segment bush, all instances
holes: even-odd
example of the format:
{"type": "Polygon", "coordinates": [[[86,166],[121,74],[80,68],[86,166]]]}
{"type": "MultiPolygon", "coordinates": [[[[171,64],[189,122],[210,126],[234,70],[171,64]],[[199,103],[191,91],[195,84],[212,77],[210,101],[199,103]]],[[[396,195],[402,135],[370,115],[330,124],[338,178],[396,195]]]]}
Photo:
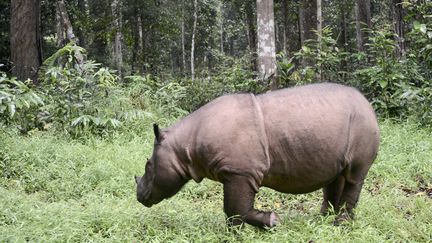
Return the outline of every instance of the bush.
{"type": "Polygon", "coordinates": [[[113,70],[101,66],[101,65],[90,60],[85,60],[85,49],[70,43],[59,50],[45,61],[42,68],[43,72],[41,75],[42,82],[41,89],[44,93],[47,105],[44,106],[49,120],[60,128],[75,136],[87,134],[102,134],[105,132],[119,127],[121,123],[115,110],[108,107],[111,103],[110,101],[113,97],[120,98],[112,95],[117,86],[118,77],[113,70]]]}
{"type": "Polygon", "coordinates": [[[44,103],[37,92],[32,89],[29,85],[32,81],[28,80],[23,82],[16,79],[15,77],[9,78],[4,73],[0,73],[0,124],[2,123],[6,125],[14,125],[23,132],[26,132],[34,128],[39,123],[38,114],[38,108],[44,103]]]}
{"type": "Polygon", "coordinates": [[[342,64],[347,57],[348,53],[344,52],[337,47],[336,41],[332,36],[332,28],[326,27],[322,30],[321,43],[319,43],[315,40],[310,40],[304,45],[300,51],[294,53],[294,58],[289,59],[282,54],[279,55],[280,60],[279,65],[281,83],[285,86],[292,84],[296,85],[303,84],[326,81],[337,82],[343,82],[345,79],[346,73],[342,64]],[[296,69],[294,69],[295,63],[298,64],[296,69]]]}

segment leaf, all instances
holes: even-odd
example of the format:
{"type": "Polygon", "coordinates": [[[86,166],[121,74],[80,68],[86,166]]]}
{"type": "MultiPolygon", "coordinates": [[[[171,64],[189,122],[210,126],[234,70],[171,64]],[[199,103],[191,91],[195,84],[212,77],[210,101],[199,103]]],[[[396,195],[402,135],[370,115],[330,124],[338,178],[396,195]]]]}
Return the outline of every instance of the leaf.
{"type": "Polygon", "coordinates": [[[379,83],[381,87],[381,88],[385,89],[388,85],[388,81],[386,80],[380,80],[379,83]]]}
{"type": "Polygon", "coordinates": [[[16,112],[16,108],[14,103],[9,103],[8,106],[9,114],[11,119],[15,114],[16,112]]]}
{"type": "Polygon", "coordinates": [[[421,24],[419,28],[420,31],[425,34],[427,33],[427,28],[426,24],[421,24]]]}

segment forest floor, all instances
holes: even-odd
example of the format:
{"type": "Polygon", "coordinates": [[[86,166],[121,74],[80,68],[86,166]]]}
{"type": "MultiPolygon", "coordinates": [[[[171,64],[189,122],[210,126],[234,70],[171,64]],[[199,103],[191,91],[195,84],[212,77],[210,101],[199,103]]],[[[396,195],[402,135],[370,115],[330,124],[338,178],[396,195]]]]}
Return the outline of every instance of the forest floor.
{"type": "Polygon", "coordinates": [[[117,134],[108,139],[96,138],[76,140],[46,132],[36,132],[26,137],[0,132],[0,236],[0,242],[16,242],[31,241],[46,242],[67,241],[80,242],[84,241],[107,242],[386,242],[432,242],[432,137],[429,130],[421,129],[409,123],[397,124],[384,120],[380,125],[382,130],[381,145],[379,155],[366,180],[356,212],[356,219],[333,227],[334,216],[321,216],[319,212],[322,196],[322,191],[300,195],[282,194],[266,188],[261,189],[256,201],[256,207],[262,209],[273,209],[281,216],[282,224],[270,230],[260,230],[248,225],[235,234],[226,228],[223,210],[222,184],[206,180],[199,184],[190,181],[177,195],[150,208],[146,208],[136,201],[134,175],[143,174],[145,159],[151,155],[153,139],[151,131],[143,131],[141,135],[117,134]]]}

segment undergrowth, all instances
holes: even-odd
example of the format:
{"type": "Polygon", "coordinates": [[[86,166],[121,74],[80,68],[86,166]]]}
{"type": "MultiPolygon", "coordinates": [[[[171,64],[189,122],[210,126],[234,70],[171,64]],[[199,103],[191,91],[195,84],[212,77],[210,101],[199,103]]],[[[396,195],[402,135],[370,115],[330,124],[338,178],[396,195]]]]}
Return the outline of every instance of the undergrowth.
{"type": "Polygon", "coordinates": [[[236,234],[227,230],[223,208],[222,187],[220,183],[206,180],[199,184],[190,181],[176,196],[150,208],[145,208],[136,201],[134,175],[143,173],[146,159],[151,154],[153,139],[149,121],[147,127],[143,125],[141,133],[131,132],[113,133],[109,140],[98,136],[79,140],[44,132],[36,132],[27,136],[20,136],[9,131],[0,130],[0,232],[0,242],[18,241],[45,242],[61,241],[132,242],[335,242],[381,242],[385,241],[398,242],[412,241],[417,242],[427,242],[432,240],[431,230],[432,206],[432,140],[430,130],[420,129],[412,123],[396,124],[389,121],[381,121],[382,135],[380,153],[366,180],[356,212],[356,219],[337,227],[332,225],[334,216],[323,217],[319,213],[322,191],[301,195],[282,194],[266,188],[261,189],[256,201],[256,208],[276,210],[281,216],[282,224],[272,230],[262,231],[248,225],[236,234]]]}

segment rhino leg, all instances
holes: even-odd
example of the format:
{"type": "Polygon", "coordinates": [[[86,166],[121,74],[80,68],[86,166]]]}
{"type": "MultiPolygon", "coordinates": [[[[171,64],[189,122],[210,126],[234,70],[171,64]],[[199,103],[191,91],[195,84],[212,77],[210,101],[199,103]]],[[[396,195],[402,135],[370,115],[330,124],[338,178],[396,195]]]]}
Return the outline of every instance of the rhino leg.
{"type": "Polygon", "coordinates": [[[370,167],[371,163],[352,162],[352,166],[350,166],[347,170],[345,174],[345,181],[342,194],[340,200],[340,205],[344,207],[339,214],[338,218],[336,223],[349,219],[353,219],[354,215],[353,210],[357,204],[364,181],[370,167]]]}
{"type": "Polygon", "coordinates": [[[332,208],[336,215],[339,211],[340,207],[340,199],[344,188],[345,180],[344,176],[340,175],[332,182],[328,185],[323,188],[324,199],[322,205],[321,210],[321,214],[326,215],[330,212],[332,208]]]}
{"type": "Polygon", "coordinates": [[[228,224],[231,226],[240,225],[244,222],[261,228],[268,227],[272,227],[279,223],[280,220],[278,215],[274,212],[265,212],[257,210],[253,208],[254,200],[256,192],[250,184],[250,180],[246,176],[236,175],[228,175],[224,182],[224,210],[228,218],[228,224]]]}

